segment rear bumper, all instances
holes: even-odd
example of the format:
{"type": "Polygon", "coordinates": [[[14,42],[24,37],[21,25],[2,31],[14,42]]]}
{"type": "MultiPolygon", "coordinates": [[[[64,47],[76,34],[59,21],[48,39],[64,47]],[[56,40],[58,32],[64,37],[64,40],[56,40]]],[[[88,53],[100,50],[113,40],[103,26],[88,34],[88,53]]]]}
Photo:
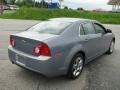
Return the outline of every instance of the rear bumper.
{"type": "Polygon", "coordinates": [[[42,56],[38,57],[30,55],[27,54],[19,51],[15,49],[10,46],[8,48],[8,52],[9,58],[11,62],[16,64],[27,69],[37,72],[48,77],[53,77],[62,75],[66,74],[66,70],[62,67],[58,64],[60,63],[58,62],[52,58],[50,57],[46,57],[42,56]]]}

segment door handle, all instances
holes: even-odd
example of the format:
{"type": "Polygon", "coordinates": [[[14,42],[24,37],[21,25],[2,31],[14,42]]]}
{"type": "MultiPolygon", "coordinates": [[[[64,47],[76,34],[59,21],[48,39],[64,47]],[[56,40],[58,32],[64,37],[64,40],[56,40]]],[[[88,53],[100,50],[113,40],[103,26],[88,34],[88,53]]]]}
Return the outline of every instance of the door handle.
{"type": "Polygon", "coordinates": [[[89,41],[89,39],[87,38],[83,41],[89,41]]]}

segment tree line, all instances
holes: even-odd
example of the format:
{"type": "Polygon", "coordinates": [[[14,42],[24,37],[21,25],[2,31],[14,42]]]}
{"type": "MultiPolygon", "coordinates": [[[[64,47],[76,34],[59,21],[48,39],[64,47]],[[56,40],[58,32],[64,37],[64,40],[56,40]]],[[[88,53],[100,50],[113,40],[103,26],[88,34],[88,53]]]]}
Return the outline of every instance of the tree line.
{"type": "Polygon", "coordinates": [[[37,2],[34,0],[0,0],[1,5],[2,4],[6,4],[17,5],[21,7],[23,6],[28,7],[37,7],[42,8],[40,7],[47,8],[48,7],[48,3],[46,2],[44,1],[46,0],[41,0],[41,2],[37,2]]]}
{"type": "MultiPolygon", "coordinates": [[[[27,7],[33,7],[44,8],[48,8],[48,3],[44,1],[46,0],[41,0],[41,2],[37,2],[34,0],[0,0],[0,3],[6,4],[17,5],[20,7],[24,6],[27,7]]],[[[84,9],[82,8],[77,8],[77,10],[84,11],[84,9]]],[[[69,9],[66,5],[64,8],[65,9],[69,9]]]]}

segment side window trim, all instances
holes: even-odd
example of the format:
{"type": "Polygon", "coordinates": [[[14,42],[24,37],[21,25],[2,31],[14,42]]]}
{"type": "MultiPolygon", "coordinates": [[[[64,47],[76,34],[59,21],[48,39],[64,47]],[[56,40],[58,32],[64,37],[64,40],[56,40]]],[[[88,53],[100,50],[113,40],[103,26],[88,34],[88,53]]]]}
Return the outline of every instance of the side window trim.
{"type": "MultiPolygon", "coordinates": [[[[83,27],[81,23],[79,26],[79,36],[81,36],[81,27],[84,28],[83,27]]],[[[84,35],[85,35],[84,29],[83,29],[84,35]]]]}

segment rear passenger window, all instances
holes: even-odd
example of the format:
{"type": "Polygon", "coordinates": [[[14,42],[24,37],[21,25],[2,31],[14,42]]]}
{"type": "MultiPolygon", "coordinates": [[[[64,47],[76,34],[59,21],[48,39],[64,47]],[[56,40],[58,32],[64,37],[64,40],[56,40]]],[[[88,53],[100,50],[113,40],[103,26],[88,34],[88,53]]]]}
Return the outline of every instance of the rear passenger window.
{"type": "Polygon", "coordinates": [[[93,24],[91,23],[85,23],[87,24],[83,24],[83,28],[86,35],[89,34],[95,34],[95,30],[93,24]]]}
{"type": "Polygon", "coordinates": [[[80,28],[80,35],[84,35],[85,34],[84,31],[83,27],[81,25],[80,28]]]}

